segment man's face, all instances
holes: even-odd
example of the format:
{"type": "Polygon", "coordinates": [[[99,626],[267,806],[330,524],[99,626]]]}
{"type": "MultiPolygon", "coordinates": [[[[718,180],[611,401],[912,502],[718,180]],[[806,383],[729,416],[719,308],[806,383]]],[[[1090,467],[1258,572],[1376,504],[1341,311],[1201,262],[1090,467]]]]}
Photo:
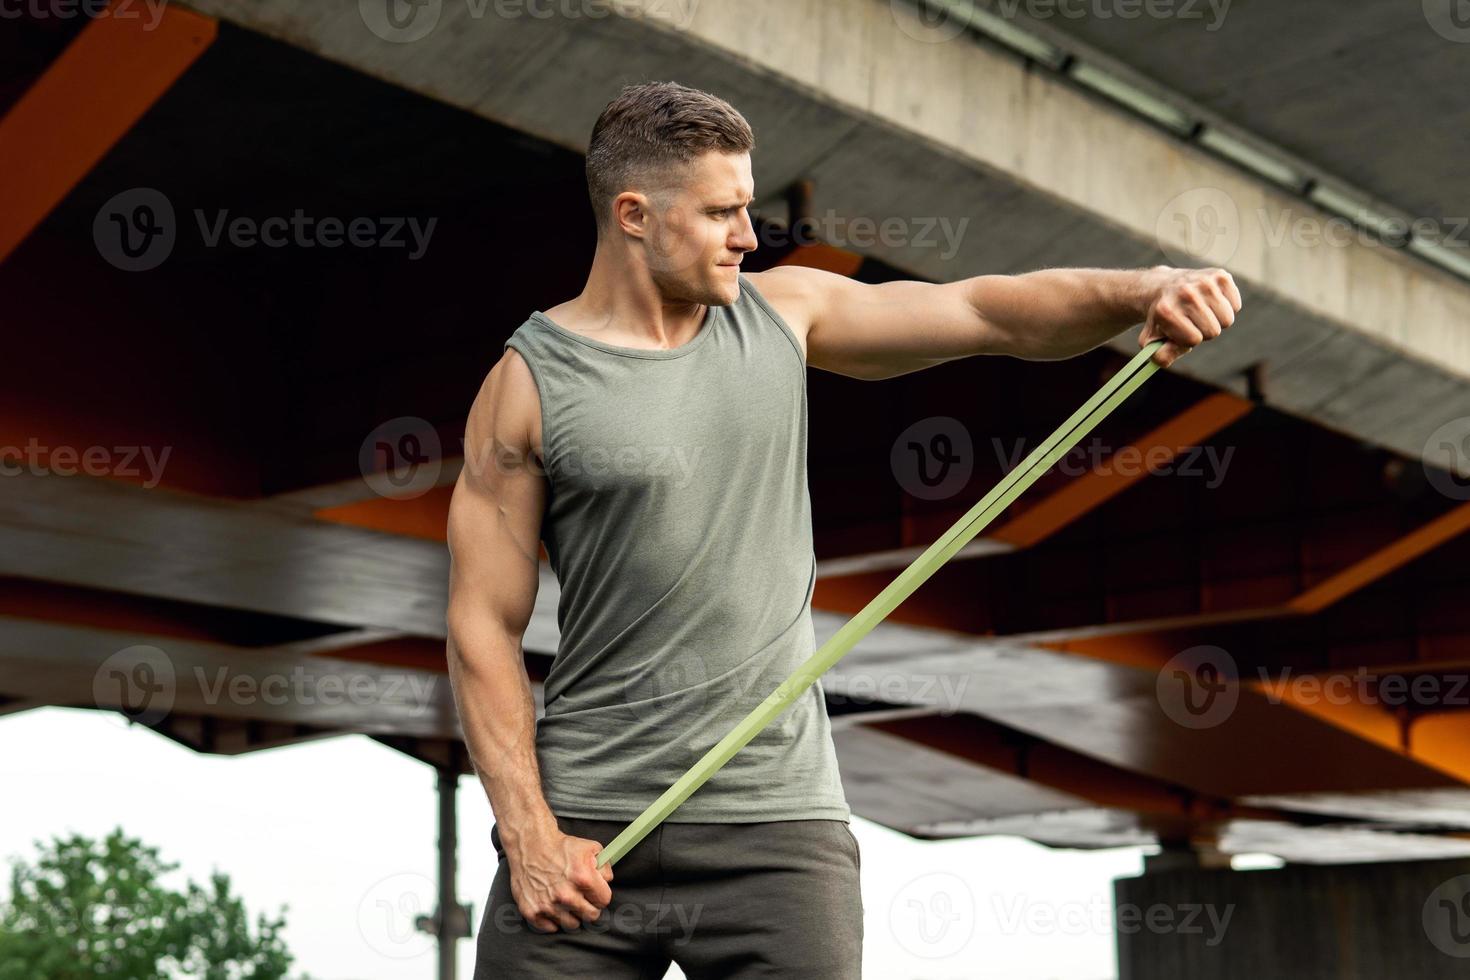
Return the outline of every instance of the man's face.
{"type": "Polygon", "coordinates": [[[754,196],[750,155],[707,151],[687,166],[682,182],[652,196],[644,246],[651,275],[666,298],[722,307],[739,299],[738,266],[744,254],[754,250],[758,244],[747,209],[754,196]]]}

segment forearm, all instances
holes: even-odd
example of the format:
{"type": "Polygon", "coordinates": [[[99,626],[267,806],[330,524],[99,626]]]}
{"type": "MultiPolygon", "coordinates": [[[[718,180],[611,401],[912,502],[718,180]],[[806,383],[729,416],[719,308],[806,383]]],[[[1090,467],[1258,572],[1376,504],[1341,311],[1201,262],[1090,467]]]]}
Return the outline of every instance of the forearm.
{"type": "Polygon", "coordinates": [[[1015,356],[1036,361],[1070,358],[1100,345],[1127,328],[1143,321],[1167,274],[1166,266],[1143,269],[1114,270],[1081,268],[1041,270],[1016,276],[981,276],[968,280],[970,301],[988,327],[1004,338],[1004,347],[1015,356]]]}
{"type": "Polygon", "coordinates": [[[556,820],[543,795],[535,747],[535,715],[534,700],[516,638],[483,628],[455,630],[451,625],[448,647],[449,674],[467,747],[507,847],[512,849],[525,839],[556,830],[556,820]],[[460,640],[474,655],[463,655],[460,640]]]}

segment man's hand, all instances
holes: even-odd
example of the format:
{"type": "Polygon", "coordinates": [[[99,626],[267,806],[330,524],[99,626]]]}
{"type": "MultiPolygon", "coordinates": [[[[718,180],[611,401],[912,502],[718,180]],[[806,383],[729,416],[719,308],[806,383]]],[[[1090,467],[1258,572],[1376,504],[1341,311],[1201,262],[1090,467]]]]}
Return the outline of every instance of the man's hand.
{"type": "Polygon", "coordinates": [[[1164,367],[1199,344],[1218,336],[1233,323],[1242,306],[1241,296],[1230,273],[1221,268],[1187,269],[1159,267],[1151,271],[1156,280],[1156,294],[1149,304],[1144,327],[1139,336],[1140,349],[1161,338],[1166,341],[1153,356],[1153,361],[1164,367]]]}
{"type": "Polygon", "coordinates": [[[594,921],[611,901],[611,890],[608,884],[613,878],[612,866],[596,867],[596,855],[604,848],[600,842],[566,835],[553,828],[513,845],[507,844],[507,857],[510,862],[512,891],[522,916],[539,931],[556,932],[558,926],[574,930],[584,922],[594,921]]]}

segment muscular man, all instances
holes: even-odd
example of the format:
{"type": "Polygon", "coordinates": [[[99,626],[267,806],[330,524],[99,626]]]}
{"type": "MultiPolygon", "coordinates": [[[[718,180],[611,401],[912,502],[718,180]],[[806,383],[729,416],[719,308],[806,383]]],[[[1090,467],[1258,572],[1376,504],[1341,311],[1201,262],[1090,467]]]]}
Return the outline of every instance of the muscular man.
{"type": "Polygon", "coordinates": [[[740,260],[758,246],[751,221],[753,135],[745,119],[724,100],[671,82],[626,87],[595,123],[586,166],[599,243],[581,295],[528,318],[507,341],[468,415],[465,464],[450,509],[449,667],[466,740],[497,820],[492,838],[500,860],[478,936],[477,977],[661,978],[672,959],[692,978],[859,976],[863,933],[858,844],[853,836],[819,682],[612,868],[596,869],[596,853],[816,649],[809,608],[815,577],[806,471],[806,367],[877,381],[979,353],[1054,360],[1082,353],[1143,320],[1139,343],[1168,339],[1155,356],[1164,364],[1230,326],[1242,300],[1225,270],[1049,270],[944,283],[896,282],[873,286],[802,266],[745,275],[740,260]],[[520,648],[538,587],[539,538],[560,585],[558,652],[544,684],[544,715],[538,725],[520,648]]]}

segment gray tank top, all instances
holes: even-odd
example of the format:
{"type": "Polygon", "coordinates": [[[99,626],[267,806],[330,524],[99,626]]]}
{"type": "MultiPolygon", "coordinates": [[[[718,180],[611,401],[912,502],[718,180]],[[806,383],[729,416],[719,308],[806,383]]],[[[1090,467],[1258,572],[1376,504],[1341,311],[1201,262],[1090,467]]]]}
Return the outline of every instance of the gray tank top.
{"type": "MultiPolygon", "coordinates": [[[[616,346],[569,331],[537,311],[505,342],[527,361],[539,390],[548,497],[541,533],[560,586],[558,650],[544,684],[545,710],[536,727],[536,746],[546,801],[557,815],[616,820],[633,820],[815,650],[810,604],[816,577],[807,474],[806,369],[795,334],[742,274],[740,299],[730,307],[711,307],[694,339],[669,351],[616,346]]],[[[675,822],[740,822],[797,819],[850,819],[820,682],[816,683],[672,814],[675,822]]]]}

